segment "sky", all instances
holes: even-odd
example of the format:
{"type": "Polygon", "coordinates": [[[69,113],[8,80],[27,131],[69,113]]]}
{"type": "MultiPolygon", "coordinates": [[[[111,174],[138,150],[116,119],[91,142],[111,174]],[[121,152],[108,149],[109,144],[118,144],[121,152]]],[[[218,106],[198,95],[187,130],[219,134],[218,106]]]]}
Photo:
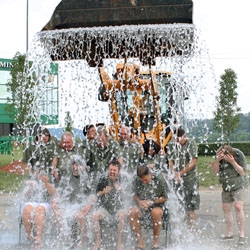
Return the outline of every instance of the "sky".
{"type": "MultiPolygon", "coordinates": [[[[224,74],[224,70],[230,68],[236,72],[238,86],[237,90],[238,96],[238,105],[241,109],[242,114],[250,112],[249,98],[250,94],[249,70],[250,62],[250,31],[248,26],[250,22],[249,8],[250,4],[250,0],[193,0],[194,5],[193,10],[193,22],[200,31],[202,40],[203,38],[209,51],[210,59],[213,66],[218,84],[221,75],[224,74]]],[[[26,16],[27,0],[0,0],[0,24],[1,29],[0,52],[0,58],[12,58],[17,51],[25,54],[26,48],[26,16]]],[[[43,28],[49,20],[60,0],[29,0],[29,33],[28,45],[30,46],[33,36],[43,28]]],[[[214,88],[213,84],[210,88],[214,88]]],[[[219,93],[215,91],[215,95],[219,93]]]]}

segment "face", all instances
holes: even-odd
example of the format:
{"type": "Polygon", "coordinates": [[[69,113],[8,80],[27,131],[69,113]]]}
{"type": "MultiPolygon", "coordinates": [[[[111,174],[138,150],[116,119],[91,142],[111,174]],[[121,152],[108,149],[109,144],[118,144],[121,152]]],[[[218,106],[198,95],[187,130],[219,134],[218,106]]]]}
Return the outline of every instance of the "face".
{"type": "Polygon", "coordinates": [[[150,147],[148,153],[149,156],[154,156],[155,152],[154,148],[152,147],[150,147]]]}
{"type": "Polygon", "coordinates": [[[184,145],[186,141],[186,136],[184,135],[180,137],[176,137],[176,142],[180,144],[180,145],[184,145]]]}
{"type": "Polygon", "coordinates": [[[72,164],[72,174],[75,176],[79,176],[80,175],[81,167],[80,165],[76,164],[72,164]]]}
{"type": "Polygon", "coordinates": [[[127,143],[130,139],[130,137],[129,130],[126,128],[122,127],[120,131],[120,139],[122,143],[126,142],[127,140],[127,143]]]}
{"type": "Polygon", "coordinates": [[[87,135],[87,139],[90,140],[95,139],[97,135],[96,128],[94,127],[90,127],[92,128],[88,129],[87,135]]]}
{"type": "Polygon", "coordinates": [[[151,182],[152,178],[152,174],[150,173],[147,175],[145,175],[141,177],[139,177],[140,181],[144,184],[149,184],[151,182]]]}
{"type": "Polygon", "coordinates": [[[45,144],[48,142],[50,137],[48,136],[50,135],[39,134],[38,136],[38,140],[39,142],[43,142],[45,144]]]}
{"type": "Polygon", "coordinates": [[[61,143],[62,147],[65,151],[69,151],[73,148],[74,144],[73,139],[71,136],[67,135],[63,137],[61,143]]]}
{"type": "Polygon", "coordinates": [[[102,132],[98,134],[97,137],[97,143],[98,147],[103,148],[105,148],[108,144],[108,139],[104,133],[102,132]]]}
{"type": "Polygon", "coordinates": [[[119,167],[115,165],[110,164],[112,165],[109,166],[108,173],[109,177],[111,181],[115,181],[117,179],[119,175],[119,167]]]}

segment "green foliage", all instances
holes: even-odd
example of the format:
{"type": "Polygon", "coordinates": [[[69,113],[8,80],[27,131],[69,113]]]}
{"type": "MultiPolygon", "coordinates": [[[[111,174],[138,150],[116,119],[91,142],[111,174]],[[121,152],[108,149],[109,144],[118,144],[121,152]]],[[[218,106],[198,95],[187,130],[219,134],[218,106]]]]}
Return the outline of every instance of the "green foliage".
{"type": "Polygon", "coordinates": [[[64,131],[68,131],[72,133],[73,135],[73,121],[71,117],[69,110],[66,114],[65,121],[65,127],[64,131]]]}
{"type": "Polygon", "coordinates": [[[17,174],[2,172],[0,170],[0,191],[6,193],[11,193],[20,191],[23,186],[24,181],[27,180],[28,177],[27,176],[15,175],[17,174]]]}
{"type": "Polygon", "coordinates": [[[199,156],[198,159],[198,164],[199,182],[200,186],[204,186],[207,187],[212,186],[216,186],[220,185],[219,182],[218,176],[214,174],[214,173],[211,167],[210,166],[210,162],[211,164],[214,160],[215,159],[211,156],[199,156]]]}
{"type": "Polygon", "coordinates": [[[33,109],[33,105],[35,97],[34,95],[35,91],[34,92],[35,80],[35,76],[30,76],[28,73],[31,64],[26,62],[26,54],[20,54],[18,51],[13,58],[13,67],[10,73],[12,78],[6,83],[8,92],[10,92],[12,97],[6,101],[11,105],[8,105],[8,111],[14,113],[14,120],[17,125],[19,130],[22,131],[26,127],[30,125],[35,120],[34,115],[31,115],[33,109]]]}
{"type": "MultiPolygon", "coordinates": [[[[215,130],[213,126],[214,120],[212,119],[202,119],[204,120],[199,120],[195,121],[195,124],[188,121],[189,122],[188,127],[189,129],[188,134],[194,138],[198,143],[202,143],[205,141],[209,143],[212,142],[217,142],[225,141],[223,134],[216,131],[215,130]]],[[[230,137],[230,142],[237,142],[250,141],[250,112],[246,114],[241,113],[239,114],[240,120],[239,126],[234,130],[230,137]]]]}
{"type": "Polygon", "coordinates": [[[215,115],[214,122],[214,127],[216,131],[224,133],[229,144],[230,140],[231,134],[239,124],[240,119],[239,115],[240,109],[237,105],[237,97],[238,95],[236,91],[237,87],[237,76],[235,72],[231,69],[226,69],[224,74],[221,76],[221,80],[219,83],[220,87],[219,91],[219,95],[217,98],[217,108],[213,115],[215,115]]]}

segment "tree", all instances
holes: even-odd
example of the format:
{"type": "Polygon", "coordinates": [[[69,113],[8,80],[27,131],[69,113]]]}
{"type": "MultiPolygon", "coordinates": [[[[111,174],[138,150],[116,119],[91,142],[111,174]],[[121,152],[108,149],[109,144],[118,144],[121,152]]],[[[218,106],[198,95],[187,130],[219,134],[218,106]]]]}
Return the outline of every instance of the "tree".
{"type": "Polygon", "coordinates": [[[217,108],[214,114],[215,116],[213,125],[214,129],[220,132],[226,136],[227,143],[230,143],[230,136],[233,131],[239,126],[240,118],[240,114],[239,116],[240,109],[237,105],[237,97],[238,95],[236,91],[237,87],[237,76],[235,72],[231,69],[226,69],[224,74],[221,75],[221,79],[219,83],[220,87],[219,92],[219,96],[215,99],[217,99],[217,108]]]}
{"type": "Polygon", "coordinates": [[[11,77],[7,84],[7,90],[11,93],[12,97],[7,99],[7,101],[10,105],[8,107],[8,111],[14,112],[14,118],[16,125],[18,131],[24,132],[26,128],[31,128],[31,124],[35,121],[34,115],[32,115],[33,105],[35,97],[34,87],[35,85],[35,81],[32,76],[29,75],[29,70],[30,64],[26,62],[26,55],[21,53],[17,52],[14,57],[12,62],[13,66],[10,73],[11,77]]]}
{"type": "Polygon", "coordinates": [[[67,131],[73,133],[73,121],[72,119],[69,111],[66,112],[65,122],[65,126],[64,131],[67,131]]]}

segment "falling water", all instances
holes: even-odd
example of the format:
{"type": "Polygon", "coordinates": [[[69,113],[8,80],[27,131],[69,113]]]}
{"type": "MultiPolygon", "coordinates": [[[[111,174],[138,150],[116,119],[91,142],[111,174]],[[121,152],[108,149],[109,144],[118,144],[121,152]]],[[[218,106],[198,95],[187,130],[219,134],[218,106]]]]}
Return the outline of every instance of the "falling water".
{"type": "MultiPolygon", "coordinates": [[[[214,82],[213,69],[209,62],[208,52],[198,30],[194,25],[180,24],[169,24],[167,25],[147,25],[93,28],[84,28],[48,31],[37,33],[33,40],[32,46],[28,54],[28,60],[33,62],[28,74],[37,80],[33,90],[35,98],[31,113],[34,122],[40,123],[42,116],[48,116],[59,113],[58,126],[64,128],[64,122],[67,112],[70,112],[75,128],[82,129],[85,124],[103,122],[108,125],[112,123],[109,113],[109,104],[98,101],[98,90],[100,83],[98,72],[98,65],[102,65],[111,79],[115,72],[115,67],[118,62],[123,62],[126,57],[126,62],[138,64],[141,70],[149,70],[148,62],[152,62],[152,69],[160,71],[167,71],[171,73],[170,88],[175,90],[173,94],[174,103],[170,104],[171,116],[169,120],[170,126],[183,125],[188,132],[198,119],[206,118],[211,108],[211,102],[213,98],[209,82],[214,82]],[[50,104],[51,109],[47,110],[41,107],[47,96],[47,89],[49,84],[54,84],[50,74],[51,64],[57,64],[59,71],[58,78],[59,86],[57,95],[53,96],[54,100],[59,102],[59,107],[54,107],[50,104]],[[151,42],[155,43],[152,51],[151,42]],[[93,50],[93,43],[96,47],[93,50]]],[[[178,200],[173,190],[170,190],[169,202],[170,220],[172,227],[170,232],[171,242],[168,248],[175,250],[184,249],[197,250],[203,242],[204,237],[200,237],[204,231],[201,227],[196,234],[191,234],[183,222],[184,218],[179,207],[178,200]]],[[[202,249],[216,249],[214,242],[202,246],[202,249]]],[[[207,132],[204,128],[196,128],[203,130],[204,138],[207,132]]],[[[11,239],[7,242],[12,246],[13,243],[11,239]]],[[[15,208],[17,208],[20,201],[17,200],[15,208]]],[[[160,80],[159,87],[162,84],[160,80]]]]}

